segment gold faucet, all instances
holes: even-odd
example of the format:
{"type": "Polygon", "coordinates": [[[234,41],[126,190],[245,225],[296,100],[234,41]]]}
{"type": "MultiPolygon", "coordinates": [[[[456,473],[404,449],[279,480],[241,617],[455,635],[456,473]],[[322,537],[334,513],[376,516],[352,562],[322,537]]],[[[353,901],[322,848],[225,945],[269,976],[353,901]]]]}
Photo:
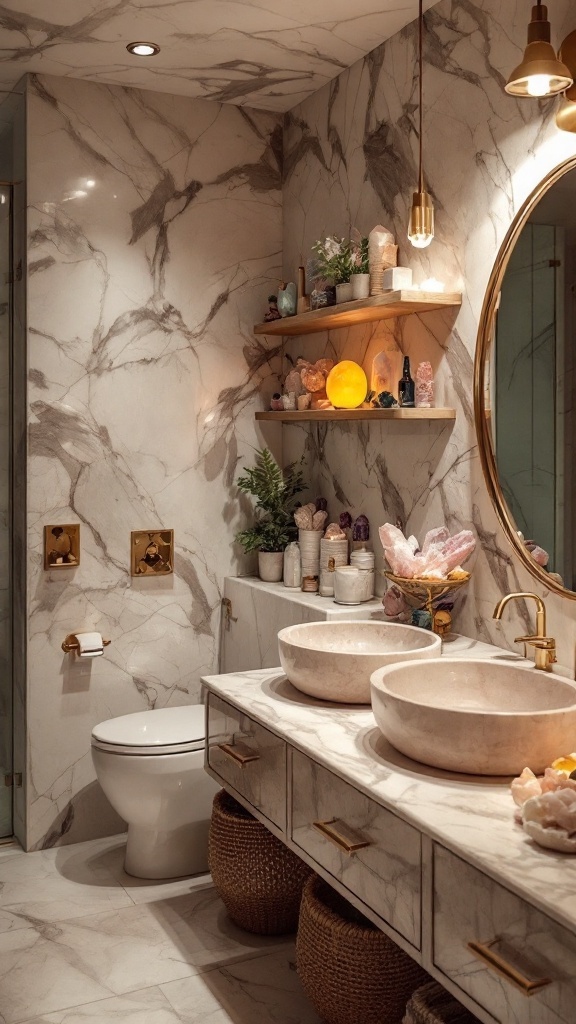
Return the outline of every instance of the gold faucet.
{"type": "Polygon", "coordinates": [[[535,601],[537,606],[536,623],[536,635],[522,636],[515,639],[516,643],[523,643],[535,649],[535,665],[537,669],[550,672],[552,664],[556,663],[556,643],[555,639],[546,635],[546,611],[544,603],[541,598],[532,593],[519,592],[509,594],[502,598],[495,608],[493,615],[494,619],[500,621],[505,607],[512,600],[518,600],[531,599],[535,601]]]}

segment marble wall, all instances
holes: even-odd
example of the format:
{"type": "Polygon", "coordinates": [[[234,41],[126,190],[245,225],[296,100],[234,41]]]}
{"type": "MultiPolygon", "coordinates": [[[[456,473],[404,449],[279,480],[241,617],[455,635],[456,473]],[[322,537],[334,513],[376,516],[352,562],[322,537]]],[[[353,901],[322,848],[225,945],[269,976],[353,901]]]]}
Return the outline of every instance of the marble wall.
{"type": "MultiPolygon", "coordinates": [[[[321,354],[353,357],[369,366],[374,353],[393,343],[415,363],[429,357],[436,371],[437,404],[457,407],[456,425],[406,423],[329,425],[309,431],[299,426],[284,427],[285,454],[293,458],[305,450],[318,484],[336,513],[343,507],[366,512],[374,525],[400,517],[416,535],[443,522],[454,530],[473,527],[479,540],[472,582],[460,604],[456,627],[471,636],[513,647],[514,637],[532,627],[532,611],[519,604],[508,610],[502,627],[492,622],[493,605],[502,593],[526,588],[544,593],[522,567],[498,525],[482,477],[473,419],[473,363],[478,323],[485,291],[497,251],[516,212],[534,187],[549,170],[576,152],[576,136],[558,132],[554,124],[555,102],[518,101],[504,95],[505,76],[519,61],[530,11],[525,2],[443,0],[428,12],[425,51],[425,165],[437,212],[436,240],[428,250],[418,251],[407,244],[406,229],[417,164],[417,23],[413,23],[289,114],[285,136],[284,237],[285,274],[292,275],[318,237],[356,227],[365,234],[378,222],[393,228],[400,244],[400,263],[412,265],[417,283],[431,276],[444,280],[449,290],[464,290],[464,303],[457,317],[436,313],[299,340],[290,346],[291,356],[321,354]]],[[[573,672],[576,635],[575,605],[567,599],[549,595],[549,629],[558,639],[560,661],[573,672]]],[[[557,44],[576,24],[571,0],[557,0],[551,11],[557,44]]]]}
{"type": "Polygon", "coordinates": [[[28,847],[45,847],[122,829],[95,782],[90,753],[90,731],[97,722],[133,711],[199,701],[201,674],[216,670],[221,588],[224,576],[245,569],[233,542],[242,515],[232,487],[239,465],[259,442],[253,419],[257,393],[273,370],[277,349],[254,338],[251,332],[281,271],[281,129],[274,115],[209,102],[44,76],[28,78],[28,630],[28,847]],[[161,578],[133,579],[129,573],[130,530],[163,527],[176,530],[175,574],[161,578]],[[44,572],[42,552],[43,525],[80,522],[83,552],[79,568],[44,572]],[[102,658],[87,663],[62,654],[60,646],[67,632],[94,628],[113,641],[102,658]]]}
{"type": "MultiPolygon", "coordinates": [[[[299,0],[288,4],[280,0],[170,0],[159,4],[144,0],[81,0],[47,3],[43,0],[5,0],[0,7],[2,46],[0,53],[0,83],[12,84],[24,73],[36,72],[204,98],[249,107],[279,111],[290,109],[409,21],[413,15],[414,0],[356,0],[352,8],[348,0],[317,0],[312,4],[299,0]],[[151,61],[127,54],[125,45],[134,39],[154,41],[161,48],[151,61]]],[[[425,0],[426,8],[435,0],[425,0]]]]}

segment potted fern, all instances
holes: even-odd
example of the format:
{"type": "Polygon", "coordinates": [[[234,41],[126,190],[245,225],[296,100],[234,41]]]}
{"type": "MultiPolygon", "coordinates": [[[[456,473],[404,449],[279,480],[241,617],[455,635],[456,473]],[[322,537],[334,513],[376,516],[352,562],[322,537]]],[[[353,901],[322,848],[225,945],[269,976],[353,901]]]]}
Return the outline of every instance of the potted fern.
{"type": "Polygon", "coordinates": [[[297,497],[305,488],[303,473],[294,462],[282,471],[267,448],[256,452],[256,465],[237,479],[237,487],[244,493],[256,498],[255,521],[253,526],[238,533],[236,538],[246,553],[257,551],[260,578],[267,582],[279,582],[282,578],[284,549],[296,532],[293,516],[298,503],[297,497]]]}

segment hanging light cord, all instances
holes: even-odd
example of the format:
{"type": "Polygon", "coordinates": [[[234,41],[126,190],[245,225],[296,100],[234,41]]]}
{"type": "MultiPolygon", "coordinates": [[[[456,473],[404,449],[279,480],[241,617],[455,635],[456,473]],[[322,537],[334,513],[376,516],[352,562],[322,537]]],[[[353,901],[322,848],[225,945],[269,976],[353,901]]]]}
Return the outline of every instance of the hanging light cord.
{"type": "Polygon", "coordinates": [[[419,0],[419,191],[424,193],[423,154],[423,26],[423,0],[419,0]]]}

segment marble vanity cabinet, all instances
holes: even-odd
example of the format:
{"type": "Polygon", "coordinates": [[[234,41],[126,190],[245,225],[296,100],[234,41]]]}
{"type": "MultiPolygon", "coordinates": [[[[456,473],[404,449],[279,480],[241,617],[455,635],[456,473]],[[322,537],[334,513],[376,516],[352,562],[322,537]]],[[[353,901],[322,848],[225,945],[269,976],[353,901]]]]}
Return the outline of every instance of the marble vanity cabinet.
{"type": "MultiPolygon", "coordinates": [[[[317,702],[293,689],[278,668],[208,677],[204,680],[207,712],[207,771],[276,835],[393,939],[486,1024],[576,1024],[576,859],[536,848],[514,822],[508,780],[455,775],[416,764],[393,750],[380,734],[370,708],[317,702]]],[[[444,647],[449,657],[499,657],[500,649],[459,637],[444,647]]]]}

